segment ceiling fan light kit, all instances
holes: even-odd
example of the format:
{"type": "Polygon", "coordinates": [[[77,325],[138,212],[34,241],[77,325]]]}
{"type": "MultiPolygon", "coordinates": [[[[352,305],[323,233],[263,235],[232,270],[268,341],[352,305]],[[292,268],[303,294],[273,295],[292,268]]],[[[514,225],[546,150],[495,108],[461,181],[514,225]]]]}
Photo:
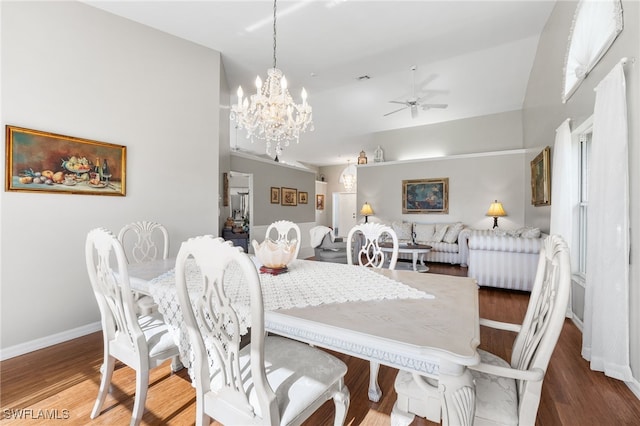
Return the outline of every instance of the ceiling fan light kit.
{"type": "Polygon", "coordinates": [[[412,91],[413,89],[413,97],[404,101],[389,101],[389,103],[394,103],[404,105],[403,107],[385,114],[383,116],[388,116],[397,112],[410,108],[411,117],[415,119],[418,115],[418,107],[420,107],[424,110],[428,110],[434,108],[444,109],[448,107],[448,104],[422,104],[421,102],[424,100],[425,96],[417,97],[415,91],[416,86],[415,83],[415,72],[417,68],[414,64],[409,68],[412,72],[413,84],[412,91]]]}

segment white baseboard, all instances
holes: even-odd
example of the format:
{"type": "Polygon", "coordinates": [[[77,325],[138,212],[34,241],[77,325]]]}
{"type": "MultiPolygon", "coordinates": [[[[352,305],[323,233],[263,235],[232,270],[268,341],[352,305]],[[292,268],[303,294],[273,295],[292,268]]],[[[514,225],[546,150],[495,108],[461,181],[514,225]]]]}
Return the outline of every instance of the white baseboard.
{"type": "Polygon", "coordinates": [[[637,398],[639,401],[640,399],[640,383],[637,379],[632,381],[626,382],[625,383],[634,394],[637,398]]]}
{"type": "Polygon", "coordinates": [[[2,361],[31,352],[83,336],[101,330],[102,326],[100,321],[90,324],[41,338],[26,342],[0,350],[0,361],[2,361]]]}

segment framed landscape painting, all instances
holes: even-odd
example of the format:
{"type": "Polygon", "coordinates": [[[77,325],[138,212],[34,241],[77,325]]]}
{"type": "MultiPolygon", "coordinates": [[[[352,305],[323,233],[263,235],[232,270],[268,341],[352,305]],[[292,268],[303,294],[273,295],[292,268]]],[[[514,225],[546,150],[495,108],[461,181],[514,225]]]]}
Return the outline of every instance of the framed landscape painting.
{"type": "Polygon", "coordinates": [[[444,214],[448,213],[448,188],[449,178],[438,178],[436,179],[426,179],[402,180],[402,213],[406,214],[415,213],[419,214],[432,213],[437,213],[444,214]]]}
{"type": "Polygon", "coordinates": [[[119,196],[125,196],[126,180],[126,147],[124,146],[7,125],[6,130],[6,160],[5,191],[16,191],[119,196]]]}
{"type": "Polygon", "coordinates": [[[531,203],[535,206],[551,205],[550,194],[550,147],[545,147],[542,152],[535,157],[531,162],[531,184],[532,198],[531,203]]]}

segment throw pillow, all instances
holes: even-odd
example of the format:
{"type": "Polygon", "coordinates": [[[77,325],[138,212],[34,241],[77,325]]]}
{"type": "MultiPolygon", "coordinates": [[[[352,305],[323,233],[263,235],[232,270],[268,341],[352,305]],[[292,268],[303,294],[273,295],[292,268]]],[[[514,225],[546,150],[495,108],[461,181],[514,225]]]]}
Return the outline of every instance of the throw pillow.
{"type": "Polygon", "coordinates": [[[414,226],[415,232],[415,240],[418,242],[427,242],[431,241],[435,230],[435,225],[431,224],[420,224],[416,223],[414,226]]]}
{"type": "Polygon", "coordinates": [[[397,236],[398,240],[405,240],[412,241],[412,223],[408,222],[392,222],[392,228],[395,232],[397,236]]]}
{"type": "Polygon", "coordinates": [[[525,228],[521,228],[520,236],[523,238],[539,238],[541,234],[541,232],[539,228],[527,227],[523,227],[525,228]]]}
{"type": "Polygon", "coordinates": [[[464,226],[462,222],[457,222],[457,223],[450,225],[447,230],[442,240],[443,242],[450,243],[454,243],[457,241],[459,233],[463,228],[464,226]]]}
{"type": "Polygon", "coordinates": [[[434,235],[431,241],[434,242],[441,242],[443,239],[446,233],[448,228],[448,224],[436,224],[435,226],[435,230],[434,235]]]}

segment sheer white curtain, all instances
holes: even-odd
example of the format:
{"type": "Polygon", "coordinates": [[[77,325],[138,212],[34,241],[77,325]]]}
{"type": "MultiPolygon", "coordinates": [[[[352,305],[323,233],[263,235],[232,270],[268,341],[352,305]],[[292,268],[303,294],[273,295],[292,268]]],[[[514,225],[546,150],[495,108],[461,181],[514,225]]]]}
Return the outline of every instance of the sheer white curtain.
{"type": "Polygon", "coordinates": [[[560,234],[567,243],[572,242],[572,187],[571,187],[573,175],[571,154],[572,154],[571,140],[570,119],[566,119],[557,129],[553,151],[552,168],[551,201],[552,199],[550,218],[550,234],[560,234]]]}
{"type": "Polygon", "coordinates": [[[607,376],[626,381],[632,380],[629,358],[629,211],[628,146],[626,87],[623,68],[620,62],[596,87],[588,196],[589,201],[587,225],[587,259],[584,327],[582,356],[590,361],[591,369],[604,372],[607,376]]]}

